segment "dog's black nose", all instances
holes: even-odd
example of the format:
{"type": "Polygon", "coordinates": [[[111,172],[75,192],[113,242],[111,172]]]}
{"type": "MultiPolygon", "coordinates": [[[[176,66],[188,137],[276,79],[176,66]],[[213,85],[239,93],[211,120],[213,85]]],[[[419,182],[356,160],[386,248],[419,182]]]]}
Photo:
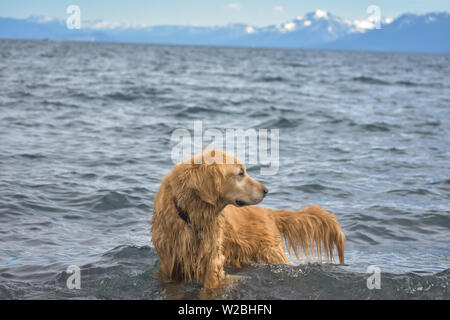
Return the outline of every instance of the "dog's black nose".
{"type": "Polygon", "coordinates": [[[266,196],[268,194],[269,190],[265,187],[263,189],[263,195],[266,196]]]}

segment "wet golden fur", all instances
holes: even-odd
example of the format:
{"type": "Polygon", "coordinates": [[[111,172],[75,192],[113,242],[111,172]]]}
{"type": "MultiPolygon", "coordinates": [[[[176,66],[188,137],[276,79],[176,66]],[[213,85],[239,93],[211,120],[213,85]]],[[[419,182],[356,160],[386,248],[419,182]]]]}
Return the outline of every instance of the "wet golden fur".
{"type": "MultiPolygon", "coordinates": [[[[152,242],[160,258],[160,275],[167,279],[203,282],[204,288],[215,288],[229,282],[229,277],[224,274],[224,265],[240,266],[253,262],[262,263],[291,264],[285,253],[284,237],[289,254],[293,251],[299,260],[301,251],[310,257],[323,255],[329,260],[333,258],[334,246],[336,246],[340,263],[344,264],[344,250],[345,238],[334,215],[317,206],[310,206],[299,211],[273,210],[251,205],[240,207],[236,205],[238,199],[244,199],[245,204],[255,204],[261,201],[265,194],[263,185],[248,176],[242,163],[233,156],[234,164],[222,164],[218,161],[208,164],[203,161],[199,164],[192,163],[179,163],[164,179],[154,201],[154,211],[152,221],[152,242]],[[178,207],[189,213],[190,223],[186,223],[179,215],[174,202],[175,197],[178,207]]],[[[228,155],[219,151],[212,151],[212,156],[217,155],[224,160],[228,155]]]]}

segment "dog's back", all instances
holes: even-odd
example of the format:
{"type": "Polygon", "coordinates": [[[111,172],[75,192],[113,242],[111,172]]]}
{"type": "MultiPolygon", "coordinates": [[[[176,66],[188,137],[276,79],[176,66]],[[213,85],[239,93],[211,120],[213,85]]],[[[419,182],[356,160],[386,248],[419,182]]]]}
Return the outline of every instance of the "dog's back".
{"type": "Polygon", "coordinates": [[[225,233],[224,252],[228,263],[237,266],[252,262],[286,264],[290,263],[285,253],[284,237],[289,254],[292,250],[299,261],[302,252],[310,259],[325,256],[327,260],[332,261],[334,254],[334,247],[336,247],[340,263],[344,264],[345,237],[334,215],[317,206],[311,206],[297,212],[285,210],[275,210],[252,206],[240,208],[229,206],[223,209],[226,223],[225,233]]]}

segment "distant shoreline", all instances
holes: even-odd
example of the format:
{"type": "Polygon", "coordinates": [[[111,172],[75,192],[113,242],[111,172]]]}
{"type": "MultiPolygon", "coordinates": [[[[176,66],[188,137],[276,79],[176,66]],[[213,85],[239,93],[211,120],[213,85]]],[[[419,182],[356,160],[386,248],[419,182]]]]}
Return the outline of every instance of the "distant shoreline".
{"type": "Polygon", "coordinates": [[[231,24],[223,26],[187,26],[175,25],[131,26],[127,24],[113,24],[102,21],[83,21],[78,28],[68,29],[66,21],[52,18],[31,17],[23,19],[0,17],[0,38],[11,39],[48,39],[54,41],[69,41],[174,45],[221,47],[234,47],[323,50],[383,52],[433,53],[444,54],[450,53],[449,35],[450,31],[450,12],[432,12],[424,14],[405,13],[394,19],[382,18],[377,26],[368,20],[348,20],[324,11],[317,10],[295,18],[284,23],[259,27],[246,24],[231,24]]]}
{"type": "Polygon", "coordinates": [[[446,52],[442,53],[438,52],[424,52],[394,51],[372,50],[356,50],[316,48],[301,48],[279,47],[248,46],[240,45],[217,45],[195,44],[164,43],[131,42],[115,41],[104,41],[70,40],[57,40],[45,38],[41,39],[13,38],[0,38],[0,41],[22,41],[45,42],[73,43],[92,44],[101,44],[124,45],[153,46],[185,47],[212,48],[239,49],[278,50],[318,51],[337,52],[345,52],[378,53],[399,54],[428,55],[450,55],[450,52],[446,52]]]}

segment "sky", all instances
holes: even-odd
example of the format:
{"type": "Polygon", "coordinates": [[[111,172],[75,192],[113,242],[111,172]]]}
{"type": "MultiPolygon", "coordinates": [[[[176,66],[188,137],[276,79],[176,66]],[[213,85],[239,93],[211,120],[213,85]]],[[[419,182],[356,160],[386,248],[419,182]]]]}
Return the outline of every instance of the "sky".
{"type": "Polygon", "coordinates": [[[369,5],[377,5],[381,10],[381,15],[386,18],[394,18],[405,12],[422,13],[437,11],[450,11],[450,0],[317,0],[311,1],[289,0],[121,0],[0,0],[0,17],[26,18],[32,16],[45,16],[65,19],[69,16],[66,12],[68,5],[79,5],[81,12],[81,19],[86,20],[99,20],[122,23],[142,25],[197,25],[201,26],[224,25],[231,23],[242,23],[260,26],[283,23],[294,18],[319,9],[327,11],[343,18],[354,19],[365,19],[369,15],[365,12],[369,5]]]}

